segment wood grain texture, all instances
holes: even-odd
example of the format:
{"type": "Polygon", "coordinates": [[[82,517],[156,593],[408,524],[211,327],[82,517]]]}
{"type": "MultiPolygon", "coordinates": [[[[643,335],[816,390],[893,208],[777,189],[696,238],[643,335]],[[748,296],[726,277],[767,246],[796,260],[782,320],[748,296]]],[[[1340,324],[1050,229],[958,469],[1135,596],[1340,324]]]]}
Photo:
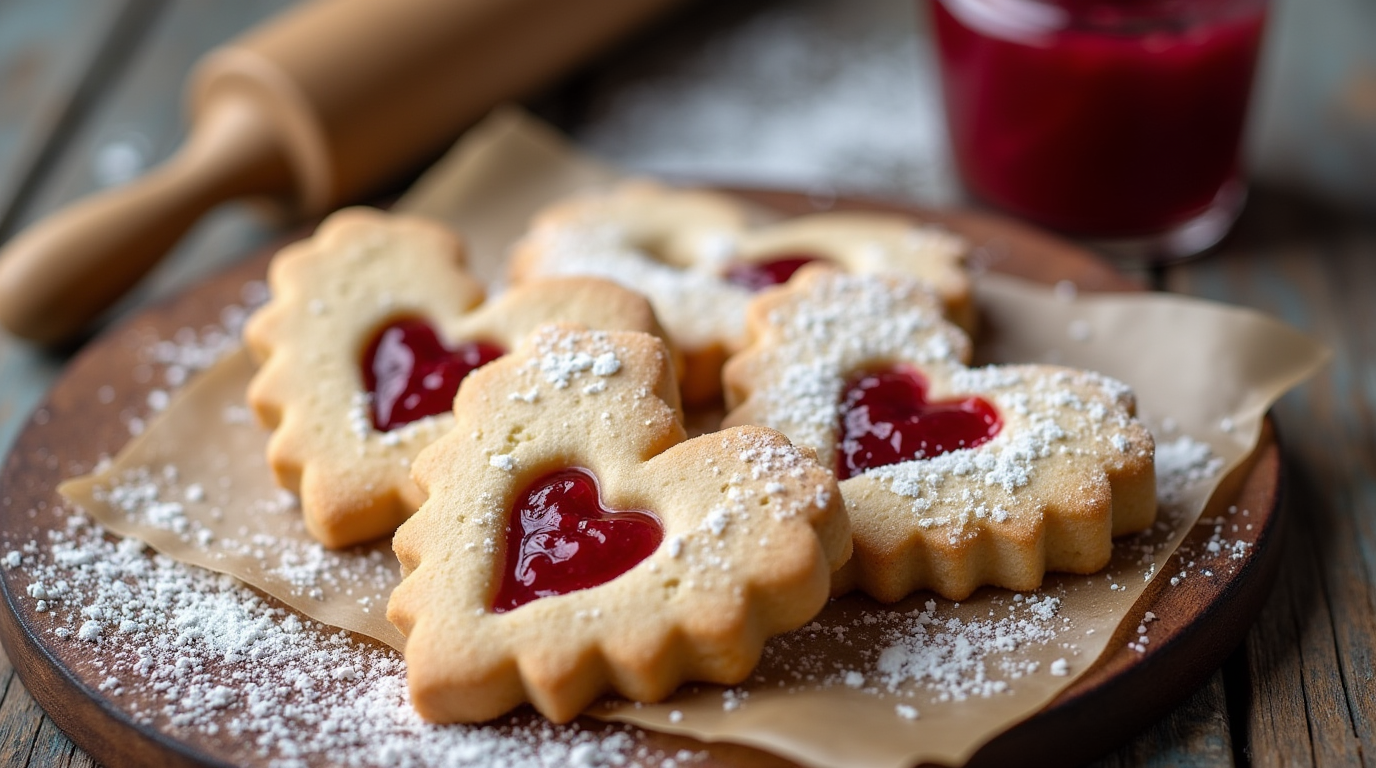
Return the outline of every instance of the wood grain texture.
{"type": "Polygon", "coordinates": [[[1247,740],[1247,754],[1253,765],[1308,766],[1314,764],[1308,726],[1299,640],[1300,629],[1294,603],[1298,586],[1302,593],[1307,585],[1303,584],[1296,562],[1297,544],[1292,540],[1286,548],[1286,567],[1271,598],[1248,637],[1244,649],[1247,692],[1244,703],[1243,735],[1247,740]]]}
{"type": "Polygon", "coordinates": [[[1222,671],[1217,671],[1186,701],[1114,753],[1094,763],[1092,768],[1232,768],[1235,764],[1227,709],[1225,685],[1222,671]]]}
{"type": "Polygon", "coordinates": [[[42,718],[42,711],[18,677],[12,676],[6,688],[4,696],[0,701],[0,755],[22,756],[25,762],[31,752],[42,723],[47,718],[42,718]]]}
{"type": "MultiPolygon", "coordinates": [[[[91,108],[89,117],[72,133],[68,145],[36,188],[17,218],[21,224],[29,223],[115,181],[101,171],[103,159],[113,152],[126,156],[136,164],[129,169],[135,173],[163,161],[174,152],[186,134],[182,95],[186,76],[204,53],[292,4],[294,0],[238,0],[226,3],[215,0],[176,0],[163,6],[157,18],[148,23],[116,82],[111,82],[91,108]]],[[[131,307],[169,296],[211,273],[280,232],[282,226],[260,209],[240,203],[223,207],[198,224],[169,256],[110,316],[124,316],[131,307]]]]}
{"type": "Polygon", "coordinates": [[[19,218],[25,224],[115,180],[101,171],[100,153],[115,145],[128,150],[134,174],[169,157],[185,136],[183,92],[185,78],[202,54],[293,3],[289,0],[243,0],[227,3],[210,0],[177,0],[160,6],[160,12],[139,30],[137,39],[124,42],[132,45],[120,68],[88,106],[89,116],[71,133],[70,145],[43,179],[19,218]]]}
{"type": "Polygon", "coordinates": [[[146,16],[148,3],[135,0],[53,0],[49,2],[0,3],[0,238],[9,234],[22,201],[47,172],[47,166],[59,152],[65,136],[81,122],[96,92],[109,84],[125,50],[146,16]]]}
{"type": "MultiPolygon", "coordinates": [[[[56,0],[41,2],[0,4],[0,238],[6,237],[18,219],[18,211],[60,153],[65,137],[83,118],[95,92],[106,85],[122,51],[121,44],[136,34],[149,4],[116,0],[56,0]]],[[[8,659],[0,652],[0,752],[10,764],[69,765],[78,750],[46,717],[14,674],[8,659]]],[[[61,370],[64,357],[18,344],[4,335],[0,338],[0,451],[7,450],[22,421],[61,370]]],[[[78,764],[92,764],[83,754],[78,764]]]]}
{"type": "MultiPolygon", "coordinates": [[[[181,80],[200,54],[288,4],[288,0],[223,3],[201,0],[181,0],[169,4],[157,0],[27,1],[0,6],[0,183],[33,176],[6,198],[0,186],[0,236],[104,185],[96,168],[98,155],[117,143],[155,163],[170,154],[184,131],[180,111],[181,80]],[[12,93],[3,86],[18,85],[12,93]]],[[[143,287],[110,314],[117,319],[144,302],[176,292],[262,242],[279,228],[243,204],[225,208],[200,224],[143,287]]],[[[0,333],[0,451],[8,447],[22,419],[34,407],[61,369],[66,352],[38,349],[0,333]]]]}
{"type": "MultiPolygon", "coordinates": [[[[121,0],[0,3],[0,238],[6,237],[16,226],[20,211],[61,152],[68,134],[83,118],[96,91],[108,86],[122,47],[118,41],[135,35],[143,17],[143,8],[121,0]]],[[[0,451],[8,447],[24,415],[31,410],[61,368],[63,357],[17,343],[6,335],[0,335],[0,451]]]]}
{"type": "Polygon", "coordinates": [[[1376,757],[1376,676],[1372,675],[1376,640],[1376,404],[1376,309],[1376,217],[1344,212],[1288,192],[1263,187],[1256,192],[1235,236],[1218,255],[1168,271],[1167,286],[1173,290],[1261,308],[1318,337],[1334,349],[1334,359],[1316,379],[1282,400],[1275,410],[1289,458],[1291,523],[1280,582],[1245,644],[1241,665],[1245,672],[1236,697],[1248,757],[1255,766],[1359,765],[1376,757]]]}
{"type": "MultiPolygon", "coordinates": [[[[1090,748],[1089,744],[1118,745],[1126,742],[1147,723],[1156,721],[1208,679],[1242,639],[1265,600],[1280,565],[1279,515],[1273,515],[1280,476],[1280,452],[1268,427],[1261,437],[1259,450],[1225,480],[1221,491],[1239,509],[1252,510],[1253,528],[1232,535],[1251,544],[1248,555],[1230,566],[1231,572],[1173,582],[1171,577],[1182,570],[1181,555],[1172,559],[1139,599],[1130,618],[1154,612],[1150,644],[1142,654],[1124,646],[1136,633],[1133,620],[1119,626],[1110,649],[1078,683],[1026,724],[1037,729],[1017,727],[991,741],[971,760],[973,766],[1017,765],[1025,754],[1047,754],[1042,763],[1055,764],[1061,754],[1074,754],[1071,764],[1103,755],[1108,747],[1090,748]],[[1045,742],[1058,744],[1056,759],[1045,752],[1045,742]]],[[[1181,545],[1180,554],[1201,552],[1213,526],[1198,525],[1181,545]]],[[[1190,726],[1200,732],[1190,738],[1230,738],[1220,720],[1210,718],[1190,726]]],[[[1172,739],[1170,750],[1187,748],[1172,739]]]]}
{"type": "MultiPolygon", "coordinates": [[[[99,187],[102,180],[95,171],[96,154],[112,141],[128,141],[152,163],[169,154],[183,130],[180,111],[181,80],[199,54],[291,3],[287,0],[222,3],[203,0],[25,0],[0,3],[0,238],[10,235],[21,225],[99,187]]],[[[118,317],[152,296],[168,295],[235,258],[276,231],[276,225],[243,205],[221,211],[199,227],[137,298],[133,297],[113,314],[118,317]]],[[[19,765],[93,765],[33,703],[6,659],[0,667],[0,683],[7,692],[0,705],[0,755],[19,765]]],[[[67,352],[35,348],[0,333],[0,452],[7,451],[16,433],[67,363],[67,352]]]]}
{"type": "MultiPolygon", "coordinates": [[[[26,764],[32,768],[65,768],[71,764],[79,751],[66,735],[49,719],[45,717],[41,721],[26,764]]],[[[85,757],[84,752],[79,753],[85,757]]]]}

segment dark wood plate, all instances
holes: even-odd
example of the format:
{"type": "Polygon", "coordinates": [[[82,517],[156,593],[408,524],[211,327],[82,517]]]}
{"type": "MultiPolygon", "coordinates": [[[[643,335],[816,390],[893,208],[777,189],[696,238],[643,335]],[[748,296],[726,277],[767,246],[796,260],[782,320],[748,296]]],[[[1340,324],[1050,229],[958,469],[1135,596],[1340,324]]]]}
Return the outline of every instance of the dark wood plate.
{"type": "MultiPolygon", "coordinates": [[[[1179,703],[1212,672],[1243,637],[1267,595],[1278,568],[1281,474],[1278,445],[1269,424],[1255,453],[1225,483],[1220,498],[1250,511],[1251,529],[1230,535],[1252,545],[1214,579],[1189,579],[1168,587],[1168,578],[1158,578],[1144,594],[1098,664],[1046,708],[985,745],[969,764],[991,766],[1035,762],[1079,763],[1108,752],[1179,703]],[[1138,621],[1148,610],[1157,615],[1145,653],[1127,647],[1138,621]]],[[[154,384],[131,384],[129,376],[112,375],[137,365],[139,352],[150,338],[169,338],[176,329],[215,323],[221,307],[239,302],[243,283],[263,276],[274,247],[251,255],[228,271],[100,336],[77,356],[18,438],[0,473],[0,545],[12,550],[62,524],[58,516],[34,513],[60,504],[55,489],[60,480],[93,466],[100,456],[117,452],[130,436],[120,412],[141,408],[154,384]],[[113,402],[96,404],[94,394],[104,385],[114,385],[113,402]]],[[[95,759],[107,765],[225,765],[239,759],[220,743],[189,734],[169,734],[134,721],[137,692],[115,698],[101,692],[99,672],[76,659],[73,644],[55,644],[38,627],[33,601],[16,599],[23,591],[16,570],[0,572],[0,640],[25,685],[58,725],[95,759]]],[[[1046,283],[1069,279],[1086,291],[1135,291],[1144,287],[1080,247],[1012,221],[977,212],[922,210],[885,202],[850,199],[820,201],[795,193],[753,190],[733,190],[759,203],[792,215],[825,208],[897,211],[941,222],[976,244],[975,262],[983,268],[1046,283]]],[[[683,747],[709,752],[708,765],[788,765],[783,760],[751,748],[726,744],[706,745],[680,737],[647,732],[639,738],[648,746],[671,753],[683,747]]],[[[1198,525],[1185,544],[1202,551],[1213,528],[1198,525]]],[[[585,718],[580,722],[590,730],[614,727],[585,718]]]]}

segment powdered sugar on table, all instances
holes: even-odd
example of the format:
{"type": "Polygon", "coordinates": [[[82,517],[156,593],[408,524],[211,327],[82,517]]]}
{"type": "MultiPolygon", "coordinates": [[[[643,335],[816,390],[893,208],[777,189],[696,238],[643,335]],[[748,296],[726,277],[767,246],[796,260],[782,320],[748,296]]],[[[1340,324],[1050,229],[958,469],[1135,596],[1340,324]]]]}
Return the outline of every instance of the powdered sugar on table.
{"type": "Polygon", "coordinates": [[[691,752],[662,753],[639,745],[632,729],[618,726],[589,731],[576,725],[554,726],[526,716],[482,727],[429,725],[418,718],[407,701],[404,662],[396,651],[364,638],[302,618],[229,577],[194,568],[150,552],[134,539],[113,540],[81,514],[56,511],[67,519],[45,542],[32,541],[0,558],[5,568],[19,570],[30,599],[43,604],[36,629],[53,643],[80,646],[78,671],[139,723],[188,738],[218,744],[217,753],[232,760],[288,768],[325,763],[350,766],[458,766],[687,765],[699,759],[691,752]]]}

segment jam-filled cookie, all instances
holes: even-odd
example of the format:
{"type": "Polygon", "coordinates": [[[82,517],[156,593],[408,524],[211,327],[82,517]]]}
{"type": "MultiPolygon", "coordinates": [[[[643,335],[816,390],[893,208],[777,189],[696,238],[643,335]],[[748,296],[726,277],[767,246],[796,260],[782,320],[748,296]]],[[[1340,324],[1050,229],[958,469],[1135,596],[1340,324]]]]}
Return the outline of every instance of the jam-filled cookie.
{"type": "Polygon", "coordinates": [[[966,246],[962,239],[936,228],[920,226],[902,216],[866,213],[822,213],[751,229],[742,206],[729,196],[700,190],[677,190],[647,180],[632,180],[607,191],[570,197],[538,213],[527,235],[513,248],[509,274],[514,282],[555,274],[592,274],[612,279],[647,295],[674,343],[682,350],[686,363],[682,396],[691,405],[719,397],[721,364],[744,343],[745,309],[756,290],[787,281],[801,265],[819,261],[853,273],[901,272],[926,280],[941,297],[952,320],[969,329],[975,320],[968,277],[963,268],[966,246]]]}
{"type": "Polygon", "coordinates": [[[918,282],[898,276],[852,276],[813,266],[783,289],[759,297],[749,310],[751,345],[725,367],[729,424],[761,424],[780,430],[798,445],[813,447],[822,462],[836,471],[854,530],[854,557],[835,577],[837,594],[857,587],[881,601],[895,601],[920,588],[961,600],[982,584],[1024,590],[1038,587],[1046,571],[1092,573],[1108,564],[1113,536],[1148,528],[1155,516],[1154,443],[1147,429],[1134,417],[1135,399],[1126,385],[1096,373],[1044,365],[965,366],[971,349],[966,335],[941,318],[939,302],[918,282]]]}
{"type": "Polygon", "coordinates": [[[429,497],[418,513],[398,529],[393,545],[405,575],[389,602],[388,616],[407,637],[406,656],[411,700],[422,717],[438,723],[490,720],[527,700],[552,721],[568,721],[603,692],[614,691],[639,702],[660,700],[685,680],[737,683],[755,666],[767,636],[803,625],[826,603],[831,574],[850,554],[849,526],[834,478],[807,449],[794,448],[780,433],[761,427],[735,428],[685,441],[678,396],[663,343],[651,335],[548,326],[536,332],[518,351],[472,374],[461,387],[455,405],[456,426],[417,457],[412,474],[429,497]]]}
{"type": "Polygon", "coordinates": [[[307,528],[323,545],[341,547],[389,535],[424,499],[409,476],[411,461],[421,449],[452,426],[452,402],[460,382],[470,372],[503,355],[538,324],[564,320],[598,328],[659,332],[652,310],[641,296],[602,279],[577,278],[532,282],[484,305],[484,288],[465,271],[463,243],[450,230],[432,221],[359,208],[336,213],[323,222],[314,236],[280,251],[268,270],[273,297],[246,325],[245,340],[262,365],[249,386],[248,399],[262,423],[274,431],[268,446],[269,461],[279,484],[299,494],[307,528]]]}

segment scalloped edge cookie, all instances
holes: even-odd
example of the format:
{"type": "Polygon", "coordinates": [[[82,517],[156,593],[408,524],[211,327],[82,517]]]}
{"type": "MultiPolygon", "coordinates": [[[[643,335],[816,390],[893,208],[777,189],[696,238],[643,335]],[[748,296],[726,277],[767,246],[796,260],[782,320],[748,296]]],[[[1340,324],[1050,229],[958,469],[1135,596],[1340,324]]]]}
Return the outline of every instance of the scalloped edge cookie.
{"type": "Polygon", "coordinates": [[[564,320],[605,328],[662,333],[644,298],[608,281],[582,277],[532,282],[485,304],[483,287],[464,268],[465,252],[461,239],[445,226],[427,219],[356,207],[335,213],[323,221],[312,237],[282,249],[271,262],[268,279],[274,297],[245,325],[245,341],[261,365],[248,387],[248,400],[260,422],[272,430],[267,457],[279,485],[298,494],[308,531],[326,546],[339,548],[389,535],[425,498],[409,477],[412,458],[454,423],[449,413],[424,418],[385,433],[372,429],[362,380],[361,357],[377,330],[395,318],[424,316],[444,340],[485,340],[513,350],[524,335],[542,323],[564,320]]]}
{"type": "Polygon", "coordinates": [[[852,276],[810,266],[783,289],[761,295],[749,309],[751,345],[728,363],[725,372],[729,408],[725,425],[760,424],[779,429],[797,444],[814,448],[825,466],[835,467],[839,406],[847,378],[870,368],[905,364],[925,375],[933,401],[980,396],[995,407],[1003,424],[998,434],[983,445],[865,471],[839,483],[854,527],[855,555],[833,580],[836,595],[857,587],[881,601],[893,602],[920,588],[959,601],[984,584],[1024,591],[1038,587],[1047,571],[1093,573],[1109,563],[1113,537],[1149,527],[1155,519],[1154,443],[1148,430],[1134,418],[1135,399],[1127,385],[1100,374],[1044,365],[965,367],[971,350],[964,334],[941,318],[937,301],[918,282],[898,276],[852,276]]]}
{"type": "Polygon", "coordinates": [[[726,280],[721,273],[730,263],[759,261],[782,252],[801,251],[828,259],[851,272],[899,271],[931,282],[954,321],[970,330],[976,323],[969,278],[963,268],[967,247],[963,238],[895,214],[841,212],[807,215],[764,226],[750,227],[743,205],[731,196],[703,190],[672,188],[650,180],[633,179],[606,190],[575,195],[548,206],[535,216],[528,233],[513,246],[508,275],[513,283],[555,274],[592,274],[615,280],[648,296],[670,337],[686,358],[682,397],[689,405],[710,402],[721,394],[721,367],[728,356],[744,346],[745,311],[754,293],[726,280]]]}
{"type": "Polygon", "coordinates": [[[766,637],[804,625],[827,602],[831,574],[850,554],[849,526],[833,476],[805,449],[794,448],[779,432],[746,426],[685,441],[678,398],[663,342],[646,334],[582,331],[551,325],[538,331],[516,352],[473,373],[459,388],[455,428],[423,452],[414,465],[415,480],[430,496],[418,513],[398,529],[393,545],[405,573],[388,606],[388,617],[407,636],[406,657],[411,700],[422,717],[433,722],[481,722],[528,701],[554,722],[569,721],[600,695],[611,690],[638,701],[659,701],[688,679],[733,685],[746,677],[757,663],[766,637]],[[612,508],[649,510],[662,522],[664,538],[658,549],[625,573],[598,586],[538,599],[502,614],[491,609],[505,566],[506,531],[517,495],[534,481],[554,471],[577,466],[595,473],[603,502],[612,508]]]}

